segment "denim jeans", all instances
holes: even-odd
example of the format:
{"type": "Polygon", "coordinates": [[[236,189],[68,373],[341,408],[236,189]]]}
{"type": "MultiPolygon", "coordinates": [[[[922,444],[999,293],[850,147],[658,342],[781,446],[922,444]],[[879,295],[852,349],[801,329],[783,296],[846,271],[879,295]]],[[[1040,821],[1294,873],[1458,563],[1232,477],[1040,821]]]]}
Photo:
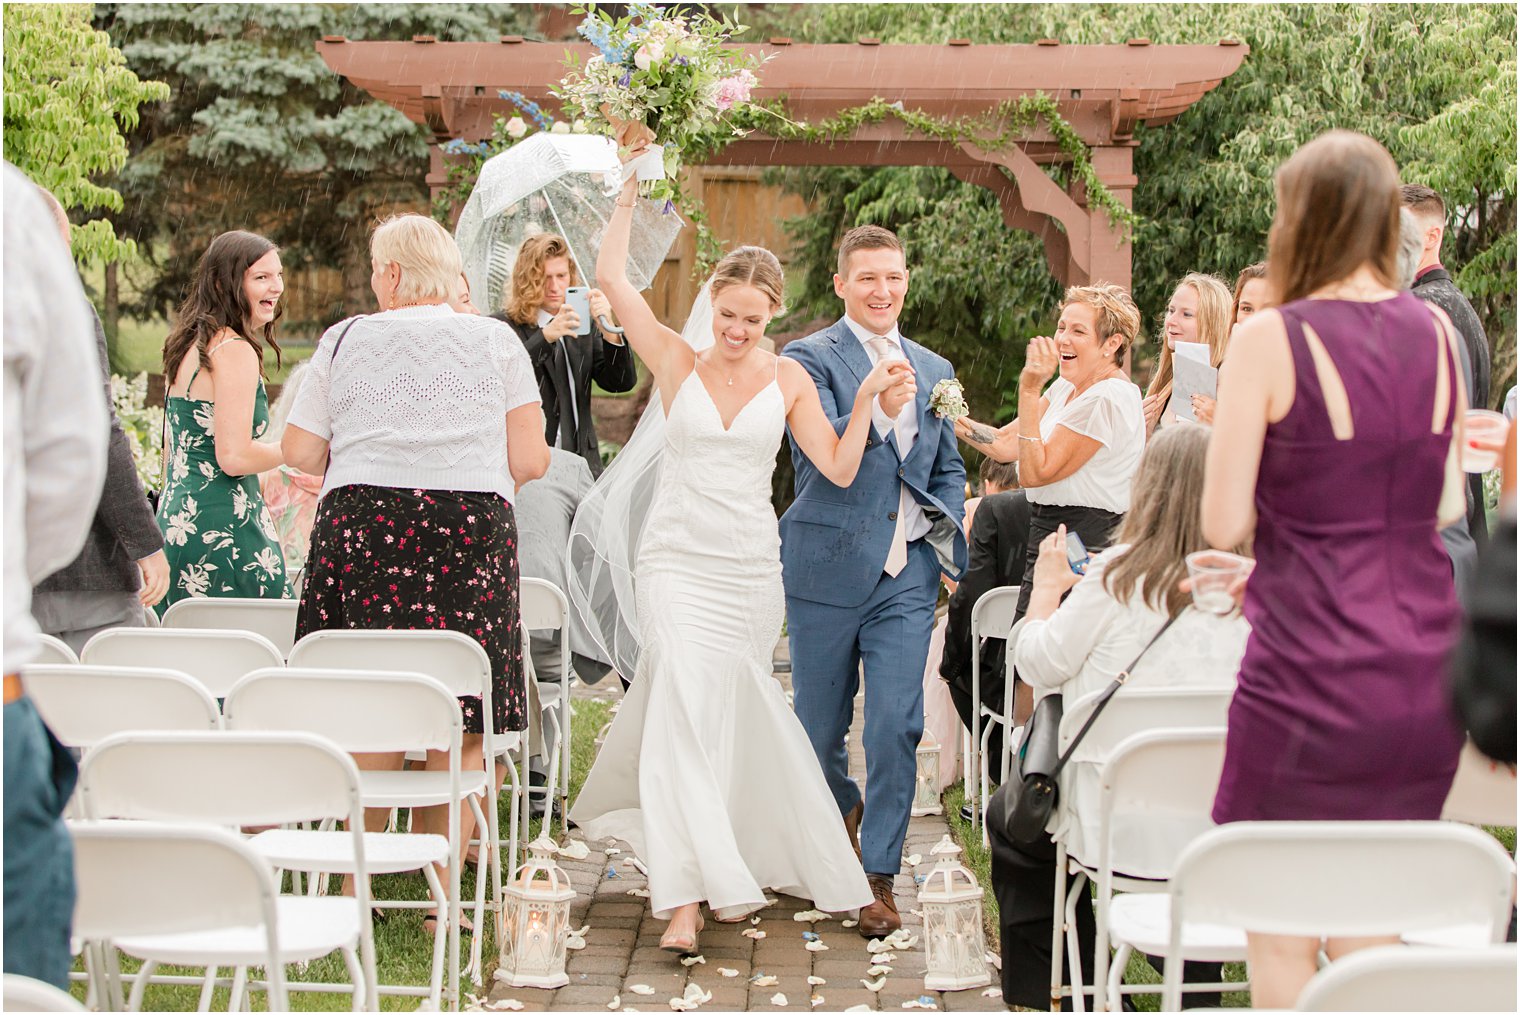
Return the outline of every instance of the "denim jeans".
{"type": "Polygon", "coordinates": [[[3,900],[3,972],[28,976],[67,990],[71,964],[70,929],[75,897],[72,844],[61,815],[77,778],[77,764],[47,728],[29,700],[24,697],[4,706],[3,775],[3,900]]]}

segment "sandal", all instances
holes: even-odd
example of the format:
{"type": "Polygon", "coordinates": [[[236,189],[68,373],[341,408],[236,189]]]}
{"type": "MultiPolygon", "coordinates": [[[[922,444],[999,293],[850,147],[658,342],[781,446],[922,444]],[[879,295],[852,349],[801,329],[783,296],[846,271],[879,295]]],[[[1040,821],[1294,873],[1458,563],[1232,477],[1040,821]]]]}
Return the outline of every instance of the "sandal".
{"type": "Polygon", "coordinates": [[[699,911],[695,931],[690,937],[674,937],[667,935],[661,938],[660,946],[662,950],[680,955],[684,957],[691,957],[699,954],[697,946],[697,939],[706,924],[699,911]]]}
{"type": "MultiPolygon", "coordinates": [[[[432,913],[424,917],[422,922],[424,930],[431,934],[436,934],[438,927],[438,917],[432,913]]],[[[461,918],[461,922],[459,928],[461,936],[468,936],[473,934],[474,928],[467,920],[461,918]]]]}

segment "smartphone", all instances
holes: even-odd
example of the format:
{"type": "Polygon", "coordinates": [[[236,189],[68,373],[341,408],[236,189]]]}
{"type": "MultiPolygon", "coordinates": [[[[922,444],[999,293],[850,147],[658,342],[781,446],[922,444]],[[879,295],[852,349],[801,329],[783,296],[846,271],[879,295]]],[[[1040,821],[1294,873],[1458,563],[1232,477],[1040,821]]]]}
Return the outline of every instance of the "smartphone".
{"type": "Polygon", "coordinates": [[[584,286],[572,286],[566,292],[566,304],[575,310],[581,321],[575,335],[580,336],[585,336],[590,334],[592,326],[592,318],[589,300],[589,288],[584,286]]]}
{"type": "Polygon", "coordinates": [[[1074,532],[1068,532],[1066,536],[1066,552],[1069,564],[1074,573],[1085,575],[1090,560],[1090,556],[1080,536],[1074,532]]]}

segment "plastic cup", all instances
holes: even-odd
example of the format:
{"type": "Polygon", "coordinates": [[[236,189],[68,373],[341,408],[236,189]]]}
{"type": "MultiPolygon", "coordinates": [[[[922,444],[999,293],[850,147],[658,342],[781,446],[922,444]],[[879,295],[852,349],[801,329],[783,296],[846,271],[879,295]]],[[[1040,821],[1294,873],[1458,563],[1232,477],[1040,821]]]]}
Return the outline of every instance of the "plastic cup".
{"type": "Polygon", "coordinates": [[[1507,436],[1510,421],[1501,413],[1484,409],[1470,409],[1464,414],[1465,436],[1461,449],[1461,468],[1468,473],[1483,473],[1499,467],[1499,452],[1472,447],[1469,442],[1476,437],[1486,442],[1502,444],[1507,436]]]}
{"type": "Polygon", "coordinates": [[[1236,608],[1236,600],[1229,589],[1240,578],[1249,574],[1255,563],[1251,559],[1223,551],[1207,550],[1189,554],[1185,560],[1191,582],[1194,605],[1203,612],[1219,615],[1228,614],[1236,608]]]}

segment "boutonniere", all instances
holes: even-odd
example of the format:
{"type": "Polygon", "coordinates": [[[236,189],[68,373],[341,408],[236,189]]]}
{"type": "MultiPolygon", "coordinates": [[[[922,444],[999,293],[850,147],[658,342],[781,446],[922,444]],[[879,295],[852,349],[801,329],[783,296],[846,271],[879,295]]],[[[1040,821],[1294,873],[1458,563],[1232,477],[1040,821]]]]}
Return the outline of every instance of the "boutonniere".
{"type": "Polygon", "coordinates": [[[969,409],[965,401],[963,388],[956,378],[952,377],[938,382],[932,390],[928,407],[940,418],[954,421],[969,414],[969,409]]]}

